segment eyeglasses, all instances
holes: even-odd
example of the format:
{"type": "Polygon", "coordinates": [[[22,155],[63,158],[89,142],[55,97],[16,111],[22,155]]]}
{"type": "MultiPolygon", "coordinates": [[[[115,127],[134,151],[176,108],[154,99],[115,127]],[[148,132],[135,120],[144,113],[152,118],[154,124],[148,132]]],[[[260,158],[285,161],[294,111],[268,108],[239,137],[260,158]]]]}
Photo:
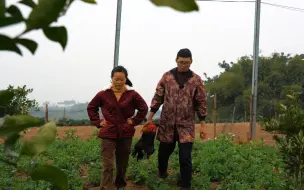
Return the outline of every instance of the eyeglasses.
{"type": "Polygon", "coordinates": [[[177,63],[181,65],[190,65],[192,63],[189,61],[178,61],[177,63]]]}

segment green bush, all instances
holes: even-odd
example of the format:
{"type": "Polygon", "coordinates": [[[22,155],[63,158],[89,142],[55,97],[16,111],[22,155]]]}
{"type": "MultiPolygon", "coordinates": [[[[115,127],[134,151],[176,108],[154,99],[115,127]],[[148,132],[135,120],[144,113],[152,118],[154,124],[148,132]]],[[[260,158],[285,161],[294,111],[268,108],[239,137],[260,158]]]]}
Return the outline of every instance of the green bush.
{"type": "Polygon", "coordinates": [[[303,98],[303,94],[294,94],[292,95],[287,95],[287,99],[288,101],[286,106],[281,103],[281,112],[278,118],[262,118],[261,123],[265,130],[269,132],[273,132],[275,134],[274,137],[277,143],[285,164],[285,168],[288,173],[293,180],[293,185],[294,189],[304,189],[304,126],[304,111],[301,107],[301,98],[303,98]]]}

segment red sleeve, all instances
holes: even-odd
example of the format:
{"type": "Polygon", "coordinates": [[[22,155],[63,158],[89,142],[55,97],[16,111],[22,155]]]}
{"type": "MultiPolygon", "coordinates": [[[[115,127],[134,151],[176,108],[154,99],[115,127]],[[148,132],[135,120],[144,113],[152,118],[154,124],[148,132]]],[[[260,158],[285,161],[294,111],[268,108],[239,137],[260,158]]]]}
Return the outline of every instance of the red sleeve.
{"type": "Polygon", "coordinates": [[[87,108],[88,115],[92,124],[96,126],[98,128],[100,128],[100,123],[102,120],[100,118],[98,111],[99,111],[99,107],[103,106],[102,105],[100,95],[100,93],[96,94],[95,96],[88,105],[87,108]]]}
{"type": "Polygon", "coordinates": [[[135,107],[138,111],[135,117],[132,118],[133,122],[135,126],[141,124],[146,117],[148,112],[148,107],[144,99],[136,92],[134,94],[134,103],[135,107]]]}

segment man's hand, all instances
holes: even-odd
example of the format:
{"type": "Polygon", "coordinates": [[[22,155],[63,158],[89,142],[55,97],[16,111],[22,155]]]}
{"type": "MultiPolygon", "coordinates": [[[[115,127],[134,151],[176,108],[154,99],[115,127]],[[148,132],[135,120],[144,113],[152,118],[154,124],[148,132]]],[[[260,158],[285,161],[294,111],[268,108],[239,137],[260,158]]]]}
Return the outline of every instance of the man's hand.
{"type": "Polygon", "coordinates": [[[153,123],[153,119],[154,113],[152,112],[150,112],[149,116],[146,123],[144,124],[148,124],[153,123]]]}
{"type": "Polygon", "coordinates": [[[103,119],[100,124],[101,127],[108,127],[107,121],[104,119],[103,119]]]}
{"type": "Polygon", "coordinates": [[[202,141],[206,139],[207,137],[207,127],[205,123],[205,121],[201,121],[200,137],[200,138],[202,141]]]}

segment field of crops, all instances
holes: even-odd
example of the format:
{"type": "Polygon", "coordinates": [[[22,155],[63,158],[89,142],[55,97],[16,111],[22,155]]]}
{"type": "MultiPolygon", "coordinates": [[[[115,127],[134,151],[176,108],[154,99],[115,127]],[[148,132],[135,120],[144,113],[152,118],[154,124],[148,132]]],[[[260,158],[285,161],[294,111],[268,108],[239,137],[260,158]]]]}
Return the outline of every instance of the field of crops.
{"type": "MultiPolygon", "coordinates": [[[[196,141],[193,153],[193,189],[201,190],[217,189],[245,190],[252,189],[262,190],[263,189],[274,190],[286,189],[286,177],[282,169],[283,165],[277,151],[274,147],[264,144],[260,141],[246,144],[235,144],[230,136],[219,135],[215,141],[202,142],[196,141]]],[[[85,141],[76,135],[76,129],[70,129],[65,131],[65,137],[60,140],[56,140],[54,144],[45,152],[36,159],[35,162],[44,163],[46,162],[59,167],[66,172],[69,178],[69,188],[74,190],[91,189],[96,189],[100,182],[101,171],[100,156],[100,140],[96,138],[96,129],[85,141]]],[[[164,181],[157,177],[157,152],[151,157],[149,162],[146,160],[138,162],[133,158],[130,159],[129,167],[128,171],[129,189],[160,189],[167,190],[172,189],[177,189],[176,184],[178,177],[179,167],[177,149],[170,159],[169,169],[170,177],[164,181]]],[[[12,168],[0,163],[0,189],[7,190],[11,189],[30,190],[39,190],[54,189],[49,183],[33,181],[25,175],[21,173],[15,173],[12,168]]],[[[19,163],[21,167],[27,166],[32,161],[23,157],[19,163]]],[[[0,157],[3,157],[3,146],[0,144],[0,157]]]]}

